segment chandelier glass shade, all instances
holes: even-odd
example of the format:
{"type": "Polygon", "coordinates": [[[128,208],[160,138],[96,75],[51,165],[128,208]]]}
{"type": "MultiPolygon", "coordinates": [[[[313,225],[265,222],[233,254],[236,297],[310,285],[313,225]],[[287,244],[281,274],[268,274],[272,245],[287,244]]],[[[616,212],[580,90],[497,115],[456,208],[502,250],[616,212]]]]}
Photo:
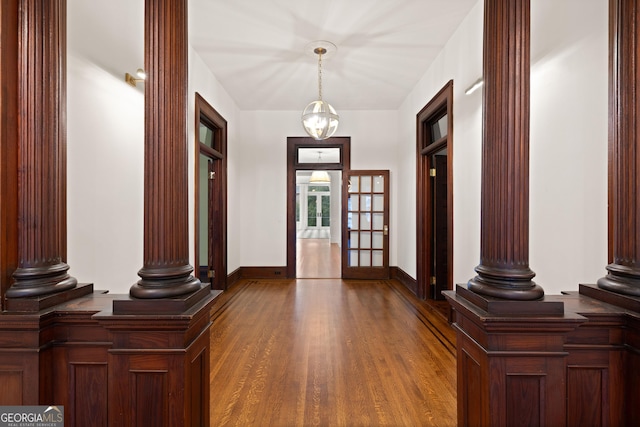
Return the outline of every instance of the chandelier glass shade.
{"type": "Polygon", "coordinates": [[[335,109],[328,103],[322,100],[322,55],[328,53],[324,47],[318,47],[314,49],[314,53],[318,55],[318,100],[314,101],[307,105],[302,114],[302,123],[305,130],[308,135],[317,140],[323,140],[329,138],[336,132],[339,122],[339,117],[335,109]]]}
{"type": "Polygon", "coordinates": [[[331,137],[337,130],[339,122],[339,117],[335,109],[327,102],[320,100],[316,100],[307,105],[302,114],[302,123],[308,135],[317,140],[322,140],[331,137]]]}
{"type": "Polygon", "coordinates": [[[310,177],[309,182],[313,184],[319,184],[317,183],[326,184],[331,182],[331,180],[329,174],[325,171],[313,171],[310,177]]]}

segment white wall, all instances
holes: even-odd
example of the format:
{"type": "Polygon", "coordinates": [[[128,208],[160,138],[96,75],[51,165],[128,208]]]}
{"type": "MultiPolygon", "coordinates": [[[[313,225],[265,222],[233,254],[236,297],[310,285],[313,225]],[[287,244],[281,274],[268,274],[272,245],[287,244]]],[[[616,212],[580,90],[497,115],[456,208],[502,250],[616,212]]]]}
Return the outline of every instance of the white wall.
{"type": "MultiPolygon", "coordinates": [[[[80,281],[94,283],[95,289],[107,289],[114,293],[128,293],[130,286],[139,280],[137,273],[143,265],[143,196],[144,160],[144,85],[134,88],[124,82],[124,72],[133,73],[144,65],[144,2],[138,2],[133,8],[129,0],[90,3],[80,0],[68,0],[68,106],[67,110],[68,148],[68,262],[71,267],[70,274],[80,281]],[[85,17],[95,15],[102,19],[89,22],[85,17]]],[[[188,137],[188,174],[193,177],[196,154],[194,125],[195,95],[196,90],[228,121],[228,153],[229,193],[237,193],[237,160],[240,155],[237,151],[237,107],[191,48],[189,54],[188,137]]],[[[235,238],[241,225],[233,214],[228,217],[228,272],[239,267],[240,242],[235,238]]],[[[194,181],[189,178],[189,245],[191,265],[196,265],[193,251],[194,181]]],[[[229,197],[229,212],[236,212],[237,198],[229,197]]]]}
{"type": "MultiPolygon", "coordinates": [[[[200,56],[190,47],[189,54],[189,73],[188,128],[188,156],[189,162],[188,171],[190,177],[194,177],[194,165],[198,155],[195,144],[195,93],[198,92],[227,122],[227,199],[228,208],[227,223],[227,272],[231,273],[241,266],[240,261],[241,248],[239,239],[236,238],[242,228],[242,224],[235,212],[239,211],[237,194],[241,192],[239,174],[241,170],[240,165],[241,160],[240,143],[238,135],[239,125],[239,111],[235,103],[206,66],[200,56]]],[[[192,266],[195,266],[194,243],[194,232],[193,210],[195,205],[193,179],[189,179],[189,229],[190,239],[189,244],[192,266]]]]}
{"type": "Polygon", "coordinates": [[[143,264],[143,231],[144,99],[142,90],[134,88],[124,82],[124,72],[135,73],[136,69],[143,66],[142,41],[136,45],[134,40],[143,40],[143,4],[133,7],[127,2],[85,2],[81,0],[69,0],[68,5],[67,118],[68,184],[68,248],[67,259],[71,274],[81,282],[94,284],[95,289],[107,289],[114,293],[128,293],[129,289],[139,278],[136,274],[143,264]],[[87,8],[105,18],[103,26],[89,25],[83,17],[88,13],[87,8]],[[134,43],[126,49],[121,48],[127,43],[134,43]],[[119,19],[107,19],[114,13],[119,19]]]}
{"type": "MultiPolygon", "coordinates": [[[[548,294],[575,289],[579,282],[593,282],[605,273],[606,258],[607,0],[538,0],[532,2],[531,195],[530,265],[548,294]]],[[[122,75],[143,65],[143,5],[133,7],[125,0],[88,4],[81,0],[68,0],[68,259],[71,274],[83,282],[95,282],[96,288],[124,294],[138,278],[137,272],[142,266],[143,127],[143,91],[126,85],[122,75]],[[100,25],[89,25],[82,21],[88,7],[103,18],[100,25]]],[[[462,91],[482,74],[482,4],[480,0],[397,111],[341,111],[340,135],[352,137],[352,169],[391,169],[390,263],[416,277],[415,174],[415,115],[449,79],[454,79],[454,282],[464,283],[473,276],[479,257],[481,93],[465,96],[462,91]]],[[[304,135],[300,122],[300,111],[241,111],[191,49],[188,123],[194,123],[193,93],[197,90],[228,122],[228,271],[244,266],[280,266],[286,263],[286,137],[304,135]]],[[[194,130],[189,125],[189,174],[193,173],[195,155],[194,130]]],[[[189,218],[193,218],[193,179],[189,180],[189,218]]],[[[190,220],[190,251],[193,264],[193,224],[190,220]]]]}
{"type": "Polygon", "coordinates": [[[578,283],[593,283],[606,274],[607,256],[607,151],[608,25],[608,0],[539,0],[532,3],[532,54],[531,91],[530,266],[537,273],[536,282],[544,288],[546,293],[558,293],[563,290],[577,290],[578,283]]]}
{"type": "MultiPolygon", "coordinates": [[[[286,266],[286,158],[287,136],[306,136],[299,120],[304,104],[299,111],[244,111],[240,113],[240,134],[238,186],[242,189],[236,196],[240,199],[238,209],[234,214],[239,216],[242,226],[238,236],[242,250],[241,266],[286,266]]],[[[338,111],[341,123],[336,136],[351,136],[351,169],[391,169],[392,206],[396,206],[394,195],[398,186],[395,182],[396,172],[397,111],[338,111]]],[[[391,264],[395,265],[397,249],[395,232],[396,214],[392,207],[390,227],[391,264]]]]}
{"type": "MultiPolygon", "coordinates": [[[[531,40],[532,56],[531,84],[530,243],[530,266],[537,276],[534,280],[544,288],[547,294],[556,294],[563,290],[575,290],[580,282],[593,282],[603,275],[606,264],[606,237],[607,55],[607,0],[537,0],[531,4],[532,24],[531,40]]],[[[415,277],[416,268],[415,235],[415,115],[450,78],[454,80],[454,117],[453,152],[454,174],[454,283],[465,283],[475,275],[473,268],[479,264],[480,206],[481,93],[464,96],[463,91],[482,74],[482,4],[480,0],[452,37],[443,51],[399,109],[401,146],[399,155],[400,185],[404,189],[398,202],[402,209],[400,237],[404,243],[399,248],[398,266],[415,277]]]]}

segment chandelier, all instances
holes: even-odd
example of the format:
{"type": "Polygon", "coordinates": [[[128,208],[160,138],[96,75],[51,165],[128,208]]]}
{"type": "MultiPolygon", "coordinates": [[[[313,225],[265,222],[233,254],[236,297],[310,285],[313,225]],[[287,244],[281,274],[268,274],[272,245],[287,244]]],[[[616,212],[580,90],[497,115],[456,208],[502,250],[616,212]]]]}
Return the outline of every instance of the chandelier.
{"type": "Polygon", "coordinates": [[[328,103],[322,100],[322,56],[327,54],[327,46],[333,46],[334,49],[336,45],[326,42],[316,42],[321,45],[314,48],[313,52],[318,56],[318,100],[314,101],[307,105],[302,114],[302,123],[304,128],[308,135],[317,140],[323,140],[329,138],[336,132],[339,121],[339,117],[335,109],[328,103]]]}

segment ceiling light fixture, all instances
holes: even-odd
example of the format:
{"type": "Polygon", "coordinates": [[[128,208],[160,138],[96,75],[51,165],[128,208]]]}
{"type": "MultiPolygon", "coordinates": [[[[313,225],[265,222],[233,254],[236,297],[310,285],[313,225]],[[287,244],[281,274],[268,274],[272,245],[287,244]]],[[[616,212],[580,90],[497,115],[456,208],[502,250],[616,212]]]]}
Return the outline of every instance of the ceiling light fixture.
{"type": "Polygon", "coordinates": [[[146,73],[142,68],[138,68],[140,69],[137,69],[136,74],[137,78],[132,75],[128,73],[125,73],[125,82],[126,82],[131,85],[131,86],[136,87],[137,83],[140,82],[144,82],[146,79],[146,73]]]}
{"type": "MultiPolygon", "coordinates": [[[[312,172],[310,177],[309,182],[315,184],[321,183],[326,184],[331,182],[330,177],[327,171],[321,170],[316,170],[312,172]]],[[[318,159],[317,163],[322,163],[321,155],[323,151],[319,150],[318,153],[318,159]]]]}
{"type": "Polygon", "coordinates": [[[315,46],[312,52],[318,56],[318,100],[314,101],[307,105],[302,114],[302,123],[304,128],[308,135],[317,140],[323,140],[329,138],[336,132],[339,121],[339,117],[335,109],[328,103],[322,100],[322,57],[328,53],[328,47],[336,48],[334,44],[324,41],[319,42],[314,42],[315,46]]]}

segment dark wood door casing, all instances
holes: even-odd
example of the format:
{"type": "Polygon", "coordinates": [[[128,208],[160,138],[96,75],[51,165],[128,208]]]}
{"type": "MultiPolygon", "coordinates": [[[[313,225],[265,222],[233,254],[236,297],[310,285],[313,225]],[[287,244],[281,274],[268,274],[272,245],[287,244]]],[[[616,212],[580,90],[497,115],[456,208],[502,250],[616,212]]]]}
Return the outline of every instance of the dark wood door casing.
{"type": "Polygon", "coordinates": [[[344,172],[350,170],[350,137],[333,137],[322,141],[318,141],[310,137],[287,137],[287,261],[286,272],[287,278],[296,278],[296,171],[301,170],[338,170],[344,172]],[[313,163],[309,164],[299,163],[297,159],[297,152],[299,148],[340,148],[340,163],[313,163]]]}
{"type": "Polygon", "coordinates": [[[416,186],[417,190],[416,209],[416,215],[417,297],[424,299],[430,297],[430,278],[436,274],[430,261],[433,257],[432,250],[432,231],[433,221],[431,205],[433,198],[433,189],[429,171],[433,166],[431,156],[446,147],[447,152],[447,167],[446,178],[447,193],[446,197],[447,209],[447,217],[446,221],[447,233],[446,247],[447,257],[447,278],[446,289],[453,289],[453,140],[453,80],[449,80],[417,115],[417,126],[416,133],[417,147],[416,186]],[[443,114],[447,114],[447,136],[434,141],[429,130],[431,124],[443,114]]]}
{"type": "Polygon", "coordinates": [[[212,289],[224,290],[227,286],[227,149],[227,121],[197,92],[195,98],[195,163],[194,178],[195,186],[194,219],[195,229],[194,250],[196,263],[199,269],[200,249],[199,221],[200,189],[199,173],[200,175],[199,156],[203,154],[210,159],[211,172],[214,172],[214,179],[209,181],[209,245],[210,266],[215,272],[215,277],[211,278],[212,289]],[[211,146],[201,143],[199,137],[199,127],[202,122],[213,131],[212,142],[211,146]]]}

